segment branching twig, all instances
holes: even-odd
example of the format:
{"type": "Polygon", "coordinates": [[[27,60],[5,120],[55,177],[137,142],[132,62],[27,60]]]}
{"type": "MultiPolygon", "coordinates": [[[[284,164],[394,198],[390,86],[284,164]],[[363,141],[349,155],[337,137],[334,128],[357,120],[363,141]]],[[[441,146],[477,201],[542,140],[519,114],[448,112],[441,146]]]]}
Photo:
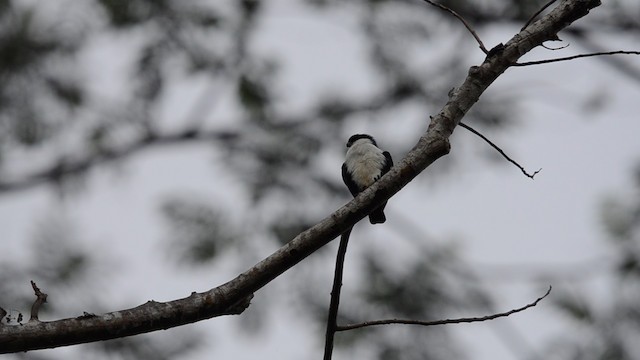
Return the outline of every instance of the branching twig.
{"type": "Polygon", "coordinates": [[[545,4],[545,5],[529,18],[529,19],[521,29],[521,31],[522,31],[528,27],[534,20],[537,16],[541,14],[544,10],[553,4],[553,3],[558,0],[550,0],[550,1],[545,4]]]}
{"type": "Polygon", "coordinates": [[[515,313],[521,312],[536,305],[550,294],[552,288],[550,285],[547,291],[543,296],[538,298],[533,302],[522,307],[505,312],[480,317],[476,317],[452,319],[448,319],[432,321],[404,320],[405,319],[392,319],[371,321],[355,324],[340,326],[337,327],[336,331],[344,331],[367,327],[380,325],[399,324],[430,326],[464,323],[481,322],[503,317],[507,317],[515,313]]]}
{"type": "Polygon", "coordinates": [[[640,51],[626,51],[618,50],[620,51],[599,52],[584,54],[582,54],[566,57],[535,61],[518,63],[513,64],[513,66],[526,66],[543,64],[571,60],[580,58],[597,56],[608,55],[624,54],[631,55],[640,55],[640,51]]]}
{"type": "Polygon", "coordinates": [[[29,322],[35,322],[39,321],[38,318],[38,314],[39,310],[42,305],[42,304],[47,302],[47,294],[42,292],[41,291],[37,286],[35,282],[32,279],[31,284],[37,298],[32,306],[31,311],[31,316],[29,322]]]}
{"type": "Polygon", "coordinates": [[[505,159],[513,164],[519,168],[524,175],[534,180],[535,175],[539,173],[542,169],[541,168],[531,174],[526,171],[522,166],[512,159],[501,149],[487,138],[483,135],[474,129],[464,123],[460,122],[458,125],[468,130],[481,138],[500,153],[505,159]]]}
{"type": "Polygon", "coordinates": [[[481,50],[486,54],[490,53],[486,48],[476,32],[470,25],[463,17],[453,10],[441,4],[434,2],[430,0],[422,0],[431,5],[439,8],[444,11],[448,12],[461,21],[467,29],[472,35],[478,43],[481,50]]]}
{"type": "Polygon", "coordinates": [[[331,360],[332,356],[334,337],[338,327],[337,322],[337,318],[343,274],[344,263],[349,239],[352,228],[350,228],[342,234],[336,259],[336,263],[329,310],[327,324],[326,336],[325,343],[324,360],[331,360]]]}

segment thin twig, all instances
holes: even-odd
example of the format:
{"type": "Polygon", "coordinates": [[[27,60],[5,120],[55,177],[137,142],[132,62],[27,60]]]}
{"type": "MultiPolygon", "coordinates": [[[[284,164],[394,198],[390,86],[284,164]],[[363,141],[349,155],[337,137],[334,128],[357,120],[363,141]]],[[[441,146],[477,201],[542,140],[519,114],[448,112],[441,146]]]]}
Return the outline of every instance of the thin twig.
{"type": "Polygon", "coordinates": [[[518,63],[513,64],[513,66],[525,66],[543,64],[571,60],[579,58],[607,55],[627,54],[630,55],[640,55],[640,51],[626,51],[618,50],[620,51],[600,52],[590,53],[586,54],[582,54],[566,57],[535,61],[528,62],[518,63]]]}
{"type": "Polygon", "coordinates": [[[490,53],[486,48],[474,29],[470,25],[463,17],[453,10],[441,4],[436,3],[430,0],[422,0],[431,5],[439,8],[444,11],[448,12],[461,21],[467,29],[472,35],[478,43],[481,50],[486,54],[490,53]]]}
{"type": "Polygon", "coordinates": [[[337,327],[336,331],[344,331],[367,327],[380,325],[399,324],[430,326],[464,323],[481,322],[503,317],[507,317],[515,313],[521,312],[536,305],[550,294],[552,288],[550,285],[547,291],[543,296],[538,298],[533,302],[522,307],[505,312],[480,317],[476,317],[452,319],[448,319],[432,321],[422,321],[414,320],[396,319],[378,320],[341,326],[337,327]]]}
{"type": "Polygon", "coordinates": [[[481,138],[491,146],[502,155],[505,159],[513,164],[520,169],[523,174],[528,177],[532,179],[543,169],[541,168],[531,174],[526,171],[522,166],[512,159],[500,148],[483,135],[471,127],[461,122],[458,125],[468,130],[481,138]]]}
{"type": "Polygon", "coordinates": [[[323,360],[331,360],[332,356],[334,337],[338,328],[337,321],[337,317],[342,283],[344,263],[349,239],[352,228],[350,228],[342,234],[336,259],[336,263],[329,310],[327,324],[324,356],[323,360]]]}
{"type": "MultiPolygon", "coordinates": [[[[603,52],[608,51],[602,45],[595,42],[589,34],[589,32],[582,28],[580,29],[576,28],[572,29],[570,28],[564,32],[571,36],[572,42],[577,42],[586,53],[603,52]]],[[[624,57],[608,56],[600,59],[599,60],[609,65],[614,70],[637,82],[640,82],[640,68],[631,64],[631,62],[624,61],[624,57]]]]}
{"type": "MultiPolygon", "coordinates": [[[[562,50],[569,47],[570,45],[570,43],[566,43],[568,44],[560,46],[553,48],[555,47],[551,47],[544,44],[541,44],[540,46],[547,50],[554,51],[562,50]]],[[[558,39],[557,41],[562,41],[558,39]]]]}
{"type": "Polygon", "coordinates": [[[545,4],[545,5],[529,18],[529,19],[521,29],[521,31],[522,31],[528,27],[535,18],[539,15],[547,8],[553,4],[557,0],[550,0],[549,2],[545,4]]]}
{"type": "Polygon", "coordinates": [[[39,310],[42,305],[42,304],[47,302],[47,294],[42,292],[41,291],[33,280],[31,280],[31,284],[37,298],[32,306],[31,311],[31,316],[29,322],[35,321],[39,321],[38,318],[38,314],[39,310]]]}

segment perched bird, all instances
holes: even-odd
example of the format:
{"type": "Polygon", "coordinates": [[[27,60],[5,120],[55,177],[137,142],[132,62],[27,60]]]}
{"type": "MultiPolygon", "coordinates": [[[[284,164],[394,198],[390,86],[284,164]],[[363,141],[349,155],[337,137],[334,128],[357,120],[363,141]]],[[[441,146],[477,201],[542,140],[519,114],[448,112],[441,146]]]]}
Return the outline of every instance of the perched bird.
{"type": "MultiPolygon", "coordinates": [[[[389,152],[379,149],[373,137],[366,134],[357,134],[350,137],[346,145],[348,149],[346,153],[346,159],[342,166],[342,174],[343,180],[354,197],[375,182],[384,174],[388,172],[393,165],[393,161],[389,152]]],[[[386,202],[369,215],[370,224],[384,223],[386,219],[384,212],[383,212],[386,202]]]]}

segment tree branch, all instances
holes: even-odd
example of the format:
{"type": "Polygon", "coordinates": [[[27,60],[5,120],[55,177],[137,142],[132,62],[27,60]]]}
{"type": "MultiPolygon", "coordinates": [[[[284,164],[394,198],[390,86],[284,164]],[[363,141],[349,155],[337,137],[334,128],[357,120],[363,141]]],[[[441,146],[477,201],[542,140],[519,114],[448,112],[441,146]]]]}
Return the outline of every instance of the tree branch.
{"type": "Polygon", "coordinates": [[[471,127],[461,122],[458,125],[464,128],[483,139],[486,142],[501,154],[505,159],[513,164],[520,169],[523,174],[528,177],[534,179],[535,175],[539,173],[543,169],[540,169],[531,174],[526,171],[523,167],[514,160],[509,157],[504,151],[483,135],[471,127]]]}
{"type": "Polygon", "coordinates": [[[533,302],[522,307],[510,310],[505,312],[479,317],[460,318],[454,319],[448,319],[432,321],[407,320],[401,319],[393,319],[369,321],[361,323],[341,326],[337,327],[336,331],[344,331],[357,329],[366,327],[382,325],[398,324],[428,326],[433,326],[449,324],[469,323],[476,322],[481,322],[509,316],[516,313],[521,312],[532,307],[535,307],[538,303],[549,295],[552,289],[550,285],[547,291],[543,296],[538,298],[533,302]]]}
{"type": "Polygon", "coordinates": [[[325,343],[324,360],[331,360],[332,356],[335,332],[336,332],[338,327],[337,322],[337,318],[342,284],[344,263],[349,239],[352,228],[351,228],[342,234],[337,254],[336,261],[333,284],[331,293],[331,297],[328,316],[325,343]]]}
{"type": "Polygon", "coordinates": [[[567,61],[576,59],[580,58],[598,56],[608,55],[625,54],[636,55],[640,55],[640,51],[625,51],[619,50],[621,51],[598,52],[583,54],[559,58],[550,59],[534,61],[512,64],[515,66],[528,66],[535,65],[544,64],[563,61],[567,61]]]}
{"type": "Polygon", "coordinates": [[[489,52],[484,45],[482,41],[474,29],[470,25],[463,17],[453,10],[441,4],[434,2],[430,0],[422,0],[431,5],[439,8],[451,14],[462,22],[463,24],[479,44],[479,48],[486,54],[490,53],[489,52]]]}
{"type": "Polygon", "coordinates": [[[351,201],[312,227],[298,235],[288,243],[266,258],[228,282],[203,293],[194,293],[187,298],[162,303],[151,301],[132,309],[113,312],[99,316],[74,318],[48,322],[27,323],[23,326],[0,326],[0,353],[7,353],[54,347],[124,337],[182,325],[222,315],[238,314],[249,304],[252,294],[320,248],[344,232],[399,191],[436,160],[450,151],[449,138],[462,118],[490,85],[522,56],[533,48],[552,38],[561,30],[600,4],[599,0],[564,0],[546,15],[515,36],[485,59],[482,64],[471,68],[465,81],[451,93],[449,100],[430,123],[427,130],[403,159],[379,180],[362,192],[351,201]]]}

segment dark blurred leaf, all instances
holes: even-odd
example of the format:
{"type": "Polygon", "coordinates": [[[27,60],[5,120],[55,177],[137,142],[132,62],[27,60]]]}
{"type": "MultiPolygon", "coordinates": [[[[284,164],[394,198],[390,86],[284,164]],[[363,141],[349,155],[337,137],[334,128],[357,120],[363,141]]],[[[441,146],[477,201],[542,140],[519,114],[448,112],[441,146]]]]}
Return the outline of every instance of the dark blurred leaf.
{"type": "Polygon", "coordinates": [[[246,17],[252,17],[256,15],[262,5],[260,0],[242,0],[238,3],[240,3],[243,11],[246,17]]]}
{"type": "Polygon", "coordinates": [[[514,104],[516,100],[507,96],[499,100],[492,99],[482,102],[478,102],[469,113],[469,115],[464,121],[475,126],[482,125],[482,127],[477,130],[483,131],[483,128],[503,130],[507,129],[515,123],[513,112],[514,104]]]}
{"type": "Polygon", "coordinates": [[[53,92],[58,98],[72,107],[76,107],[82,105],[84,98],[84,92],[81,88],[79,84],[70,82],[70,81],[52,78],[47,79],[47,84],[53,92]]]}
{"type": "Polygon", "coordinates": [[[71,285],[78,281],[81,277],[87,275],[87,271],[91,263],[91,259],[88,254],[84,251],[76,237],[77,235],[73,226],[69,221],[56,214],[55,216],[47,219],[40,224],[37,230],[34,241],[34,248],[37,266],[33,270],[38,274],[37,278],[43,280],[52,285],[56,284],[63,285],[71,285]]]}
{"type": "Polygon", "coordinates": [[[239,78],[238,87],[238,97],[242,106],[246,108],[251,114],[258,116],[263,115],[265,109],[270,101],[270,97],[268,87],[258,79],[249,77],[248,75],[243,75],[239,78]]]}
{"type": "Polygon", "coordinates": [[[287,221],[279,222],[272,225],[271,230],[274,235],[278,239],[279,243],[283,245],[287,243],[293,239],[297,235],[311,227],[314,223],[300,219],[299,221],[295,221],[291,220],[287,221]]]}
{"type": "Polygon", "coordinates": [[[336,97],[332,97],[321,100],[323,101],[318,105],[317,113],[320,117],[335,121],[340,121],[344,119],[344,117],[350,113],[352,109],[352,104],[341,99],[336,97]]]}
{"type": "Polygon", "coordinates": [[[155,100],[162,90],[164,82],[163,74],[161,70],[161,66],[164,59],[165,51],[165,47],[163,43],[152,43],[144,48],[141,53],[137,66],[137,77],[139,81],[138,88],[138,93],[145,101],[149,102],[155,100]]]}
{"type": "Polygon", "coordinates": [[[31,146],[39,144],[45,139],[48,134],[47,128],[45,124],[39,121],[35,114],[32,114],[29,109],[24,109],[24,112],[18,114],[13,124],[13,134],[16,140],[22,145],[31,146]]]}
{"type": "Polygon", "coordinates": [[[617,269],[622,276],[627,276],[631,275],[640,276],[640,260],[636,254],[631,253],[627,253],[622,255],[622,259],[618,262],[617,269]]]}
{"type": "Polygon", "coordinates": [[[163,202],[162,211],[166,219],[170,223],[172,252],[176,253],[177,257],[186,264],[201,264],[212,260],[224,249],[230,244],[240,239],[238,233],[231,222],[209,205],[199,202],[176,198],[163,202]]]}
{"type": "Polygon", "coordinates": [[[629,240],[632,234],[633,226],[635,221],[633,213],[630,208],[626,206],[616,199],[609,197],[604,200],[601,206],[601,218],[608,234],[612,236],[613,239],[618,240],[629,240]]]}
{"type": "Polygon", "coordinates": [[[57,49],[61,48],[62,44],[42,36],[38,36],[32,27],[33,15],[29,10],[24,12],[15,14],[11,26],[0,33],[0,74],[18,75],[22,71],[39,62],[48,54],[57,49]]]}
{"type": "Polygon", "coordinates": [[[141,0],[98,0],[98,2],[104,9],[114,27],[125,27],[135,25],[148,20],[153,16],[153,7],[154,7],[165,2],[161,0],[143,1],[141,0]]]}
{"type": "Polygon", "coordinates": [[[591,323],[594,321],[593,314],[591,309],[583,299],[578,299],[574,297],[571,297],[566,294],[562,295],[556,295],[554,299],[554,304],[562,311],[574,320],[584,323],[591,323]]]}
{"type": "Polygon", "coordinates": [[[395,102],[403,101],[416,95],[421,93],[421,89],[420,84],[416,83],[414,80],[405,78],[406,79],[399,79],[395,83],[392,89],[391,94],[391,100],[395,102]]]}
{"type": "Polygon", "coordinates": [[[180,359],[184,358],[199,347],[202,343],[202,339],[198,334],[181,330],[178,334],[170,337],[166,336],[158,337],[143,335],[93,343],[91,346],[99,351],[118,359],[127,360],[149,359],[160,360],[180,359]]]}
{"type": "Polygon", "coordinates": [[[211,10],[198,9],[191,13],[192,19],[200,25],[204,27],[211,28],[215,28],[219,27],[222,23],[223,19],[221,15],[211,10]]]}
{"type": "Polygon", "coordinates": [[[416,319],[424,319],[435,318],[446,306],[451,300],[446,293],[447,287],[442,283],[442,279],[435,269],[424,263],[412,264],[402,276],[394,275],[386,268],[380,265],[375,258],[368,256],[364,271],[367,276],[368,285],[363,289],[365,298],[369,301],[385,308],[394,316],[416,319]]]}
{"type": "Polygon", "coordinates": [[[94,152],[98,153],[102,153],[107,146],[109,142],[109,135],[110,135],[108,126],[104,124],[99,124],[89,132],[88,139],[91,148],[94,152]]]}

